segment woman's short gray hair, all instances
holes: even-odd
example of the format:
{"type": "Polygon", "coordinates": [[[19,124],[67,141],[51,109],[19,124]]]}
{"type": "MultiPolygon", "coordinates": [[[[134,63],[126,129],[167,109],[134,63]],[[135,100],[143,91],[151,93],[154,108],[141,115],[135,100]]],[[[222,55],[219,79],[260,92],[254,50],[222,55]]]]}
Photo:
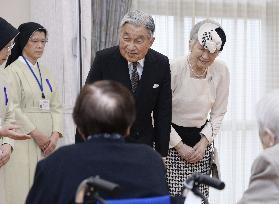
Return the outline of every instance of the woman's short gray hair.
{"type": "Polygon", "coordinates": [[[146,29],[150,31],[150,36],[152,37],[154,33],[155,29],[155,24],[153,19],[152,16],[147,14],[143,12],[138,10],[134,10],[127,13],[123,18],[120,23],[120,29],[127,23],[133,24],[134,25],[139,26],[143,25],[146,29]]]}
{"type": "Polygon", "coordinates": [[[211,19],[206,19],[204,20],[203,20],[195,24],[191,30],[190,35],[190,41],[194,40],[193,41],[199,40],[198,39],[198,32],[201,26],[205,24],[206,23],[210,23],[222,28],[220,24],[217,22],[211,19]]]}
{"type": "Polygon", "coordinates": [[[258,102],[256,111],[257,111],[256,115],[260,130],[269,129],[279,140],[279,89],[276,89],[270,93],[265,96],[258,102]]]}

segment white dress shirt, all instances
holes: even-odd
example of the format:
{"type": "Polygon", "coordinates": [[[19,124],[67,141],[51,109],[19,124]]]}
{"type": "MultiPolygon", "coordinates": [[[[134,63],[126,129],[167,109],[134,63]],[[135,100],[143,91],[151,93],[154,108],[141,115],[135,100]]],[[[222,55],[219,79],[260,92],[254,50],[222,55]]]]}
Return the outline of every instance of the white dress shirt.
{"type": "MultiPolygon", "coordinates": [[[[140,80],[143,72],[144,61],[144,58],[138,61],[137,70],[139,77],[140,80]]],[[[128,61],[129,72],[130,78],[131,80],[132,71],[133,67],[133,63],[128,61]]]]}

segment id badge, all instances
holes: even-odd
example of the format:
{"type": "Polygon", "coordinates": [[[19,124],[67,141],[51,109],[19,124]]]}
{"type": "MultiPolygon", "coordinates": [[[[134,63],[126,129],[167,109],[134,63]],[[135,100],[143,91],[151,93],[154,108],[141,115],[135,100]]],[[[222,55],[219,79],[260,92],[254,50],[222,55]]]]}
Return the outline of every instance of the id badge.
{"type": "Polygon", "coordinates": [[[47,99],[41,99],[39,103],[39,108],[43,110],[50,110],[49,100],[47,99]]]}

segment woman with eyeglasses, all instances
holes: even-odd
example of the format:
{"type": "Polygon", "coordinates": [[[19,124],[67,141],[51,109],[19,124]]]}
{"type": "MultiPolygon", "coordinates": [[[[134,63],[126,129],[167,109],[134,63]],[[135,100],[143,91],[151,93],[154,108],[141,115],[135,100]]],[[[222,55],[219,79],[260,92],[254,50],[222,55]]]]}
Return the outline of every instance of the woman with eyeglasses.
{"type": "Polygon", "coordinates": [[[11,49],[13,48],[14,44],[14,39],[18,34],[19,33],[17,29],[15,28],[9,23],[4,19],[0,17],[0,65],[2,65],[8,58],[11,53],[11,49]]]}
{"type": "Polygon", "coordinates": [[[58,140],[62,135],[62,128],[63,124],[62,115],[62,105],[59,99],[59,95],[56,87],[54,78],[50,75],[48,69],[38,61],[42,57],[47,40],[47,30],[40,24],[32,22],[20,24],[18,29],[20,33],[15,39],[15,45],[8,60],[4,71],[8,79],[11,86],[11,96],[14,102],[15,118],[20,125],[20,130],[24,133],[30,135],[32,139],[21,142],[15,142],[15,146],[12,157],[6,166],[7,174],[5,192],[7,204],[15,204],[24,203],[29,189],[33,182],[34,173],[37,162],[42,158],[49,155],[55,150],[58,140]]]}
{"type": "MultiPolygon", "coordinates": [[[[2,70],[0,70],[0,204],[5,203],[4,196],[3,191],[4,193],[4,172],[5,174],[4,166],[9,160],[12,153],[12,148],[14,148],[14,139],[26,139],[31,138],[27,135],[16,132],[18,126],[14,124],[14,114],[13,105],[10,100],[8,92],[9,88],[5,82],[5,78],[3,75],[2,70]]],[[[18,35],[19,31],[4,19],[0,17],[0,65],[2,65],[7,59],[11,53],[11,49],[13,48],[14,42],[14,38],[18,35]]]]}
{"type": "MultiPolygon", "coordinates": [[[[3,140],[1,144],[13,144],[13,141],[10,139],[21,140],[27,139],[31,138],[27,135],[16,132],[15,130],[18,126],[11,124],[8,125],[7,121],[12,121],[14,116],[13,115],[13,111],[11,103],[11,101],[9,101],[8,88],[9,88],[4,82],[6,81],[4,77],[3,78],[2,70],[0,70],[0,93],[1,91],[0,98],[0,138],[3,137],[7,137],[1,139],[3,140]]],[[[15,44],[14,42],[14,38],[19,34],[18,30],[15,28],[9,23],[4,19],[0,17],[0,65],[1,65],[7,60],[11,53],[11,51],[15,44]]],[[[0,155],[0,168],[3,164],[0,155]]]]}
{"type": "MultiPolygon", "coordinates": [[[[13,140],[10,139],[22,140],[30,138],[28,135],[22,134],[15,131],[18,126],[11,124],[14,120],[13,106],[10,100],[9,102],[8,88],[9,88],[5,82],[6,81],[3,75],[2,70],[0,70],[0,137],[1,141],[0,146],[0,167],[2,166],[7,162],[10,155],[7,157],[3,158],[3,154],[1,155],[1,148],[5,147],[7,144],[10,144],[9,151],[11,154],[11,148],[13,145],[13,140]]],[[[11,54],[11,50],[14,45],[14,38],[18,35],[19,31],[4,19],[0,17],[0,66],[4,63],[11,54]]],[[[7,152],[5,148],[5,151],[2,149],[2,153],[7,152]]]]}

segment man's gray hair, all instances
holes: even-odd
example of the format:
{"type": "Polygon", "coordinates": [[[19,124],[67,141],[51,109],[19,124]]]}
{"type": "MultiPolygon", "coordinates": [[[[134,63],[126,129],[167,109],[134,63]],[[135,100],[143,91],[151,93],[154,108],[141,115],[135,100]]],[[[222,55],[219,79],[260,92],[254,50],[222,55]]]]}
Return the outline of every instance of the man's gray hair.
{"type": "Polygon", "coordinates": [[[204,20],[203,20],[195,24],[191,30],[190,35],[190,41],[194,41],[198,40],[198,30],[199,32],[200,27],[206,23],[210,23],[222,28],[220,24],[217,22],[211,19],[206,19],[204,20]]]}
{"type": "Polygon", "coordinates": [[[259,126],[260,130],[269,129],[276,137],[276,139],[279,139],[279,89],[276,89],[270,93],[265,96],[258,102],[256,112],[257,119],[259,126]]]}
{"type": "Polygon", "coordinates": [[[120,23],[120,29],[127,23],[128,23],[132,24],[136,26],[140,26],[143,25],[146,29],[150,31],[150,36],[152,37],[154,33],[155,29],[155,24],[153,19],[152,16],[147,14],[143,12],[138,10],[133,10],[135,11],[129,11],[123,18],[120,23]]]}

